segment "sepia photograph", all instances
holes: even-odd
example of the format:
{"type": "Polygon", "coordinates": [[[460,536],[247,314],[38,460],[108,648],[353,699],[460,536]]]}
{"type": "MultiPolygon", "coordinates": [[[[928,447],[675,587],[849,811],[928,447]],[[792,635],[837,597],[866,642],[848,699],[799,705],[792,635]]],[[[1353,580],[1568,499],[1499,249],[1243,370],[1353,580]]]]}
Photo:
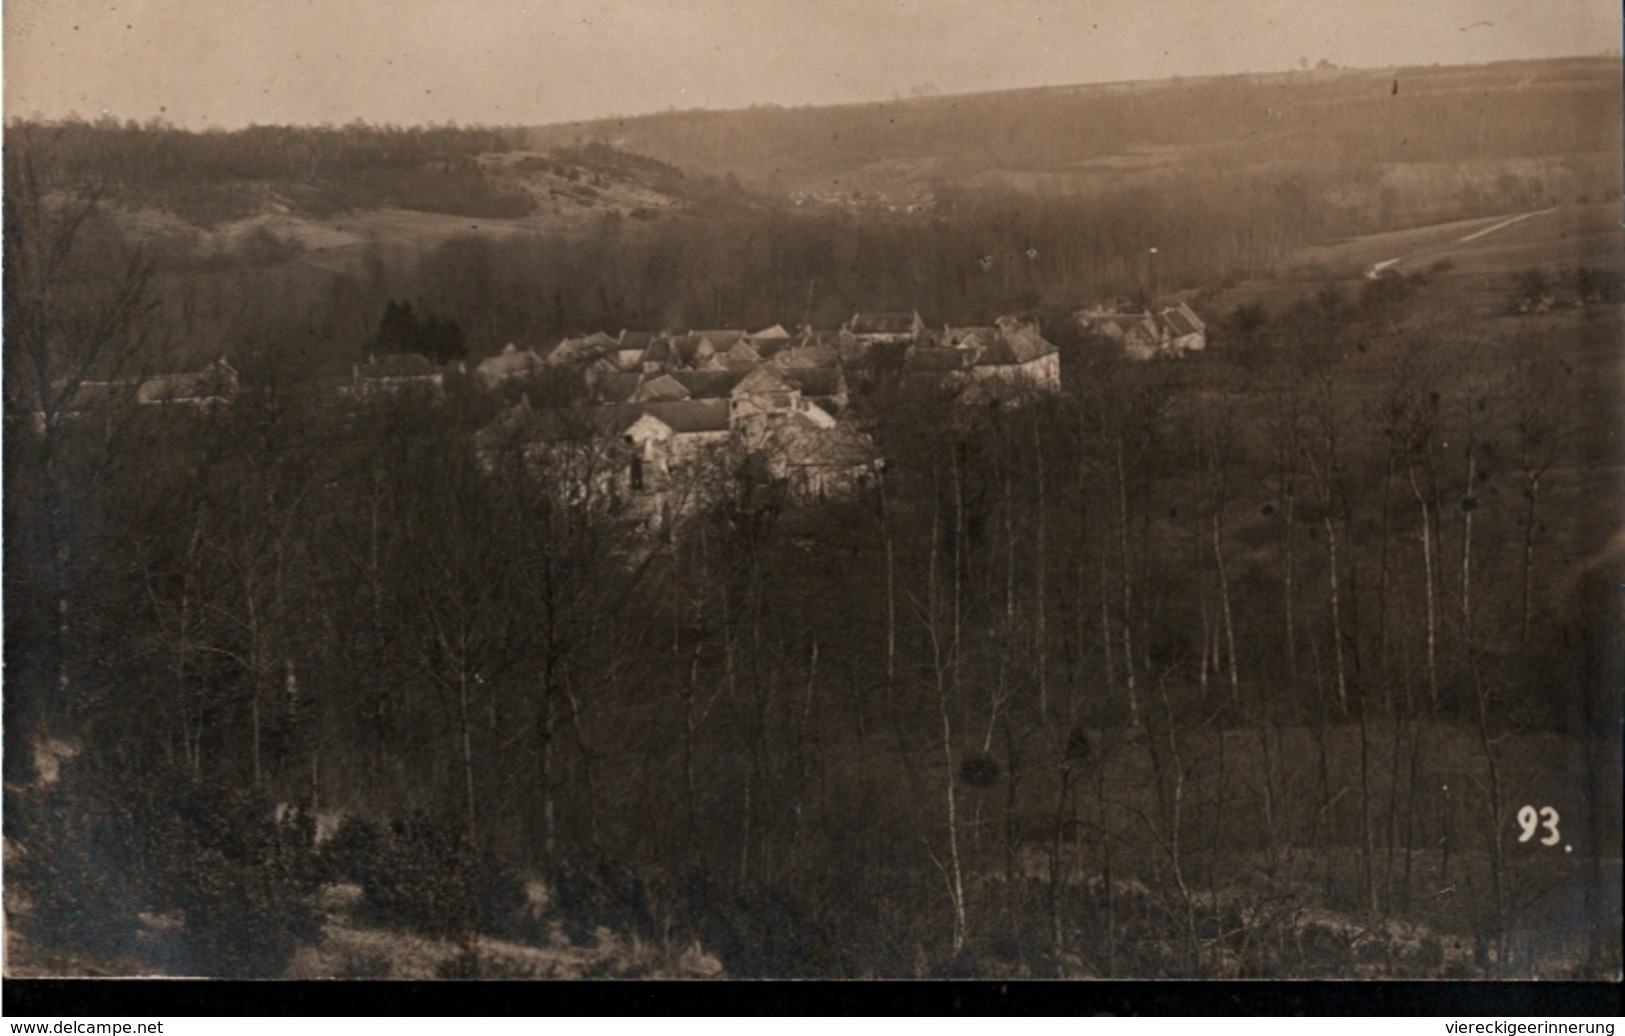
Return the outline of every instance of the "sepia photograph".
{"type": "Polygon", "coordinates": [[[4,976],[352,980],[1263,980],[1620,982],[1625,640],[1625,255],[1620,8],[1608,0],[476,0],[8,0],[4,7],[3,530],[4,976]]]}

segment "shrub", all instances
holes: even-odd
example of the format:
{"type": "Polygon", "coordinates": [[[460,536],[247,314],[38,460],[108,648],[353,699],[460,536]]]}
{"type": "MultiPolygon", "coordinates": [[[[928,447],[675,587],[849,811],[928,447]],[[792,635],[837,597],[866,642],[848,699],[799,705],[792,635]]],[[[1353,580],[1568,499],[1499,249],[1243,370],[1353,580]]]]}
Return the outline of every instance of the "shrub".
{"type": "Polygon", "coordinates": [[[195,781],[184,775],[160,775],[134,783],[125,775],[101,775],[78,761],[65,769],[58,783],[41,791],[20,834],[26,853],[17,878],[28,899],[27,935],[46,949],[114,958],[137,950],[142,912],[176,915],[182,923],[165,964],[172,970],[197,975],[259,977],[279,975],[299,945],[317,940],[322,922],[314,906],[316,877],[312,859],[292,829],[275,823],[268,799],[195,781]]]}
{"type": "Polygon", "coordinates": [[[339,823],[332,836],[321,849],[320,857],[324,879],[331,881],[350,881],[362,885],[378,865],[384,849],[384,838],[376,824],[362,817],[346,816],[339,823]]]}
{"type": "Polygon", "coordinates": [[[394,823],[389,836],[370,841],[377,836],[358,824],[347,837],[341,858],[362,886],[362,915],[372,922],[437,938],[461,937],[476,931],[497,935],[514,935],[524,923],[527,904],[523,880],[514,869],[492,854],[475,853],[453,828],[421,817],[394,823]]]}
{"type": "Polygon", "coordinates": [[[119,957],[133,950],[141,924],[138,914],[150,904],[137,836],[139,828],[130,812],[104,795],[82,763],[64,765],[60,779],[50,787],[30,790],[8,811],[11,830],[20,848],[18,860],[10,876],[28,904],[19,921],[20,930],[43,952],[83,954],[105,959],[119,957]]]}
{"type": "Polygon", "coordinates": [[[184,920],[181,968],[191,974],[240,977],[271,977],[281,973],[299,946],[316,942],[321,936],[322,917],[314,901],[319,882],[316,861],[294,825],[275,822],[270,801],[253,793],[228,791],[202,782],[177,781],[154,799],[151,812],[158,833],[157,877],[159,909],[178,912],[184,920]]]}

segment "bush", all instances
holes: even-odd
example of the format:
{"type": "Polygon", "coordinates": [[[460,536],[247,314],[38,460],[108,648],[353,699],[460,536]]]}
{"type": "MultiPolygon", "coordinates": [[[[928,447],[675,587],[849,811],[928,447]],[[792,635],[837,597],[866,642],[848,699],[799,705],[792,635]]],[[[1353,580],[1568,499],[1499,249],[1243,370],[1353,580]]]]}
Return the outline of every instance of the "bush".
{"type": "Polygon", "coordinates": [[[138,837],[140,829],[130,811],[104,795],[82,763],[66,764],[58,781],[50,787],[30,790],[8,810],[8,824],[20,850],[17,862],[9,876],[28,904],[18,921],[21,932],[44,953],[82,954],[103,959],[116,958],[133,951],[141,924],[138,913],[151,905],[138,837]]]}
{"type": "MultiPolygon", "coordinates": [[[[522,934],[527,903],[524,884],[518,872],[490,853],[475,853],[451,826],[430,821],[420,816],[408,821],[396,821],[387,837],[358,821],[335,854],[330,844],[329,855],[362,885],[361,915],[371,922],[436,938],[457,938],[476,932],[498,935],[522,934]]],[[[341,841],[336,832],[333,843],[341,841]]]]}
{"type": "Polygon", "coordinates": [[[276,823],[269,800],[253,793],[228,791],[209,784],[177,781],[154,801],[152,812],[160,830],[157,861],[160,909],[178,912],[184,920],[181,969],[191,974],[239,977],[271,977],[281,973],[299,946],[319,941],[323,919],[314,901],[319,882],[316,861],[295,825],[276,823]]]}
{"type": "Polygon", "coordinates": [[[320,857],[324,879],[330,881],[347,881],[362,884],[378,865],[384,849],[384,838],[377,825],[367,819],[355,816],[346,816],[339,823],[332,836],[321,849],[320,857]]]}
{"type": "Polygon", "coordinates": [[[67,766],[57,784],[39,791],[19,834],[25,854],[16,878],[27,896],[26,934],[45,949],[114,958],[138,951],[143,912],[177,917],[182,923],[159,963],[174,972],[213,976],[262,977],[280,974],[299,945],[318,939],[322,921],[314,906],[315,864],[293,828],[276,823],[268,799],[197,782],[184,775],[164,775],[133,783],[127,775],[100,775],[82,762],[67,766]]]}

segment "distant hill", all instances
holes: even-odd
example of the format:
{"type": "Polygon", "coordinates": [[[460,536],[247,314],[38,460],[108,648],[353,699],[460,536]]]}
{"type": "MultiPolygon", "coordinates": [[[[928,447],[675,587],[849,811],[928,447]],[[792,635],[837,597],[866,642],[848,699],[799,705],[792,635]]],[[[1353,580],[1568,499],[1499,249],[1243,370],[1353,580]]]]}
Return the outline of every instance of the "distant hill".
{"type": "MultiPolygon", "coordinates": [[[[148,237],[200,231],[227,239],[257,228],[296,245],[327,247],[342,243],[334,235],[355,234],[374,213],[410,213],[449,219],[449,230],[494,222],[526,229],[550,229],[607,214],[650,220],[663,211],[734,212],[756,204],[743,190],[719,178],[691,175],[651,158],[624,154],[602,143],[545,149],[527,149],[522,131],[473,127],[253,127],[233,132],[194,133],[157,123],[103,121],[13,122],[5,131],[9,178],[29,163],[52,189],[89,185],[137,231],[148,237]]],[[[390,237],[390,218],[379,227],[390,237]]],[[[425,221],[411,221],[415,234],[425,221]]]]}
{"type": "Polygon", "coordinates": [[[688,111],[532,128],[525,139],[535,148],[599,140],[697,173],[734,177],[743,184],[781,194],[908,203],[942,187],[1009,187],[1041,195],[1097,194],[1132,184],[1174,183],[1190,173],[1229,175],[1244,170],[1301,171],[1322,182],[1322,190],[1335,204],[1381,208],[1419,207],[1415,219],[1437,218],[1437,199],[1414,194],[1444,164],[1454,168],[1447,191],[1493,191],[1502,176],[1539,177],[1544,191],[1563,200],[1618,192],[1621,60],[1616,57],[1512,62],[1481,66],[1312,71],[1041,88],[818,108],[757,107],[729,112],[688,111]]]}

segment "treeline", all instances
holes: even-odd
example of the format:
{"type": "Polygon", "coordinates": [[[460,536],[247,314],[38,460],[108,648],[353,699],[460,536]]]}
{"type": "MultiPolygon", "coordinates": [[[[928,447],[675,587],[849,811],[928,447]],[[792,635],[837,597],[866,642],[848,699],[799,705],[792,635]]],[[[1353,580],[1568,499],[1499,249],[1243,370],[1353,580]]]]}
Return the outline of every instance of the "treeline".
{"type": "Polygon", "coordinates": [[[883,460],[859,497],[794,509],[746,463],[719,460],[706,507],[659,530],[638,529],[610,484],[626,485],[610,454],[578,453],[570,469],[472,445],[494,405],[451,384],[448,399],[333,411],[296,349],[269,339],[237,356],[244,395],[213,414],[115,410],[72,420],[62,403],[76,373],[138,347],[151,316],[137,273],[81,297],[52,294],[77,233],[46,210],[8,208],[6,524],[7,780],[29,783],[36,744],[76,743],[53,809],[7,808],[36,886],[137,891],[92,899],[98,914],[41,892],[25,927],[37,945],[135,953],[139,909],[173,910],[205,967],[273,974],[281,957],[220,940],[232,903],[276,930],[283,950],[316,937],[308,913],[323,871],[272,824],[271,802],[350,816],[348,871],[381,917],[441,936],[502,929],[492,877],[519,867],[546,878],[553,915],[583,934],[607,923],[674,950],[698,939],[736,975],[1605,975],[1618,967],[1619,909],[1602,856],[1618,839],[1618,632],[1607,570],[1555,566],[1604,540],[1591,464],[1612,464],[1606,396],[1572,368],[1618,335],[1600,319],[1569,354],[1545,341],[1473,342],[1396,287],[1376,284],[1360,300],[1328,294],[1256,324],[1238,362],[1129,365],[1057,329],[1071,392],[1009,411],[964,408],[926,385],[882,382],[859,405],[883,460]],[[152,883],[96,883],[135,812],[181,825],[119,875],[158,870],[152,883]],[[1551,805],[1572,853],[1516,839],[1523,805],[1551,805]],[[194,896],[164,867],[225,858],[194,896]]]}
{"type": "Polygon", "coordinates": [[[143,124],[104,117],[93,122],[74,118],[46,123],[8,122],[6,133],[7,152],[36,151],[49,155],[55,179],[64,184],[97,184],[128,203],[154,205],[207,224],[260,212],[266,189],[279,193],[298,210],[321,216],[350,209],[392,206],[474,216],[498,217],[523,215],[533,207],[529,196],[499,188],[489,180],[475,160],[480,154],[510,151],[520,144],[514,131],[480,127],[373,126],[360,121],[341,127],[254,126],[236,131],[192,132],[155,120],[143,124]]]}
{"type": "Polygon", "coordinates": [[[704,219],[679,216],[647,224],[606,214],[581,233],[545,237],[459,238],[410,263],[386,264],[392,290],[454,317],[469,331],[471,352],[488,354],[510,340],[546,343],[564,335],[623,328],[767,326],[777,321],[835,328],[862,310],[916,309],[933,321],[976,325],[995,315],[1045,305],[1078,305],[1119,296],[1149,296],[1269,275],[1300,247],[1338,233],[1354,216],[1316,204],[1316,183],[1298,175],[1275,184],[1216,175],[1188,191],[1166,193],[1139,186],[1096,198],[1044,199],[1008,190],[945,191],[930,216],[832,210],[762,210],[704,219]]]}

